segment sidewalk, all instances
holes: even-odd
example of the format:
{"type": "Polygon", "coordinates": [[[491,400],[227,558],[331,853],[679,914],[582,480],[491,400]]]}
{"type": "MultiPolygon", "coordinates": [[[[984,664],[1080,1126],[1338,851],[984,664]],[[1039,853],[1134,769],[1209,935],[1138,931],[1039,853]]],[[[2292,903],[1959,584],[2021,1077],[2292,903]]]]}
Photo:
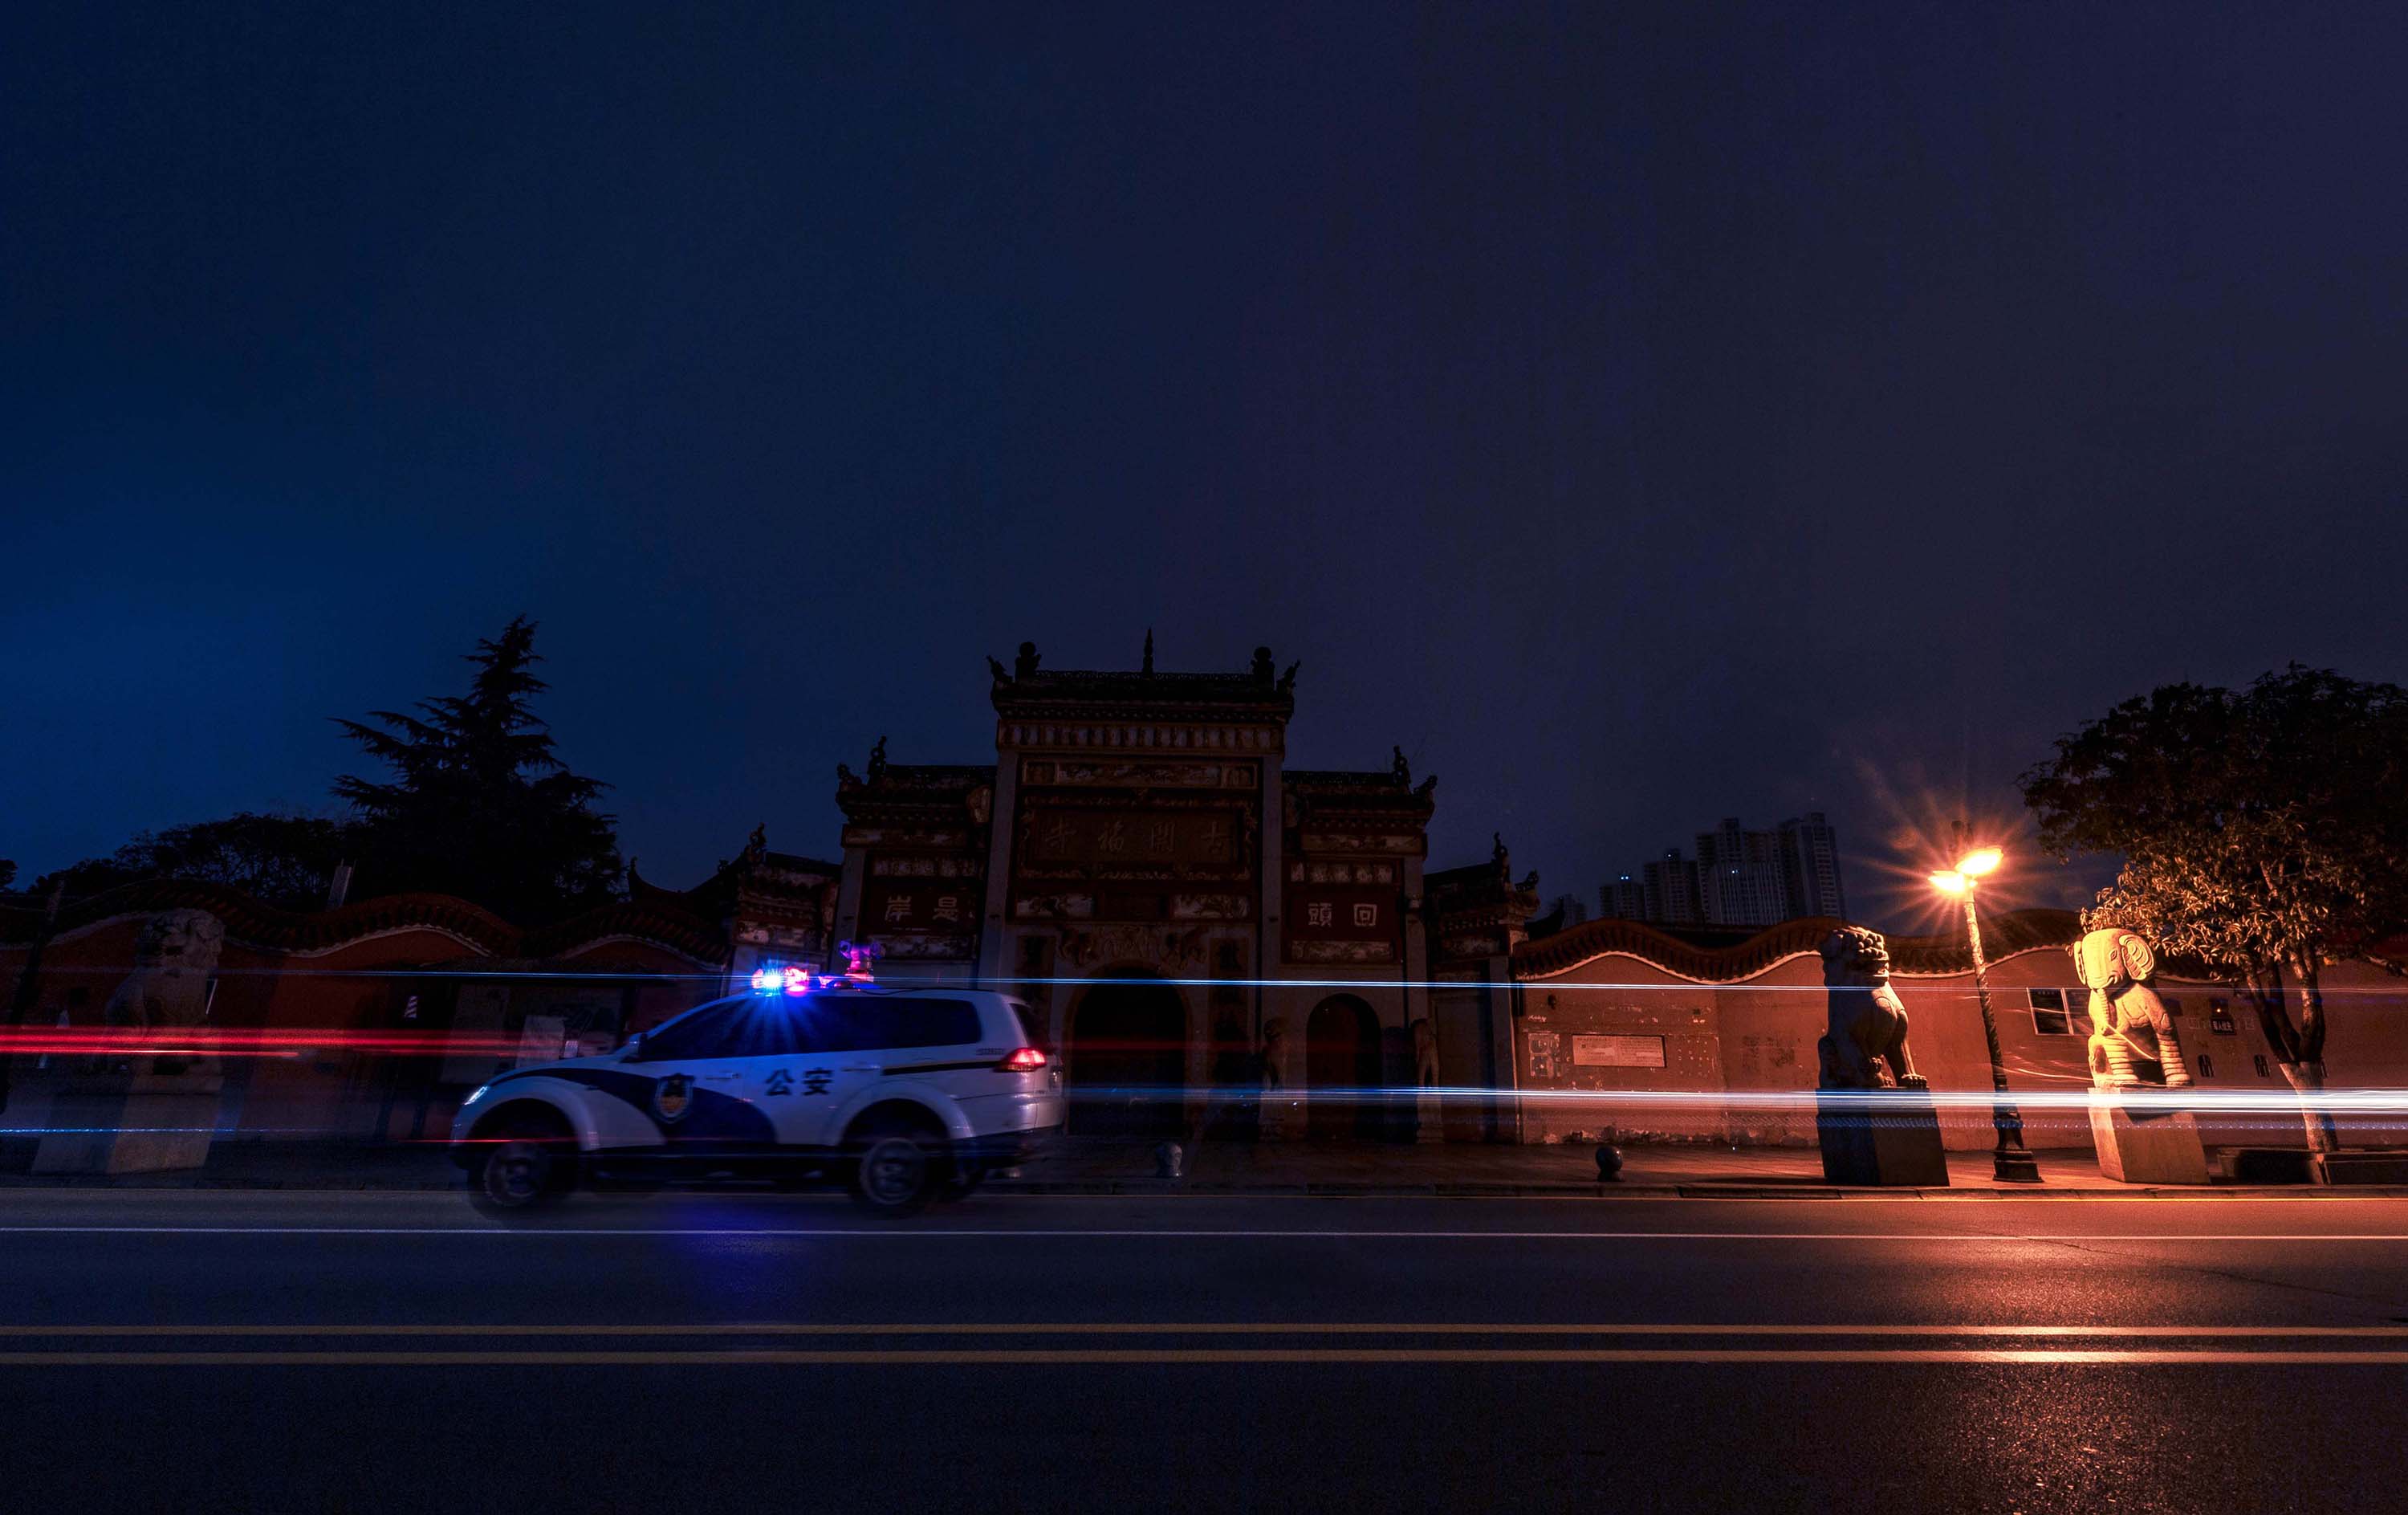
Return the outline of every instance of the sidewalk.
{"type": "MultiPolygon", "coordinates": [[[[1591,1146],[1208,1144],[1187,1156],[1182,1179],[1160,1178],[1153,1147],[1125,1141],[1071,1138],[985,1188],[988,1192],[1054,1194],[1546,1196],[1840,1199],[1856,1198],[2121,1198],[2408,1197],[2408,1187],[2214,1186],[2159,1189],[2115,1184],[2102,1176],[2088,1147],[2039,1151],[2042,1183],[2038,1186],[1996,1183],[1988,1152],[1951,1152],[1949,1188],[1861,1189],[1827,1185],[1814,1148],[1629,1146],[1619,1181],[1599,1182],[1591,1146]]],[[[462,1183],[438,1144],[219,1143],[200,1171],[108,1176],[35,1176],[25,1173],[25,1151],[0,1152],[0,1188],[80,1188],[367,1190],[441,1190],[462,1183]]]]}
{"type": "Polygon", "coordinates": [[[1187,1158],[1181,1179],[1159,1177],[1152,1148],[1119,1143],[1069,1141],[1021,1168],[1017,1178],[990,1180],[994,1190],[1045,1193],[1211,1194],[1280,1193],[1336,1195],[1548,1196],[1828,1199],[1923,1197],[2093,1199],[2134,1198],[2408,1197],[2408,1187],[2285,1185],[2134,1186],[2104,1178],[2089,1147],[2042,1149],[2035,1153],[2043,1180],[2040,1186],[1998,1182],[1989,1151],[1950,1151],[1948,1188],[1853,1188],[1828,1184],[1817,1148],[1681,1145],[1624,1147],[1624,1169],[1615,1182],[1599,1181],[1593,1146],[1208,1144],[1187,1158]]]}

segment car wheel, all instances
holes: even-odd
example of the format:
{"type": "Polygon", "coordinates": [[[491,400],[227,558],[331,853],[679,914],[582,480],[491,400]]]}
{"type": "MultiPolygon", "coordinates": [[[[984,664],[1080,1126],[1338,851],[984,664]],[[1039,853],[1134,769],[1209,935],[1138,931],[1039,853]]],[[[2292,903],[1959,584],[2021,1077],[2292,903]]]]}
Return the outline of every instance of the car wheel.
{"type": "Polygon", "coordinates": [[[471,1203],[483,1213],[499,1219],[521,1219],[556,1205],[573,1190],[576,1177],[576,1160],[573,1145],[564,1132],[529,1122],[518,1122],[495,1132],[469,1176],[471,1203]]]}
{"type": "Polygon", "coordinates": [[[898,1217],[916,1213],[936,1196],[943,1181],[940,1160],[924,1140],[908,1132],[884,1132],[871,1134],[852,1167],[850,1188],[855,1204],[874,1213],[898,1217]]]}

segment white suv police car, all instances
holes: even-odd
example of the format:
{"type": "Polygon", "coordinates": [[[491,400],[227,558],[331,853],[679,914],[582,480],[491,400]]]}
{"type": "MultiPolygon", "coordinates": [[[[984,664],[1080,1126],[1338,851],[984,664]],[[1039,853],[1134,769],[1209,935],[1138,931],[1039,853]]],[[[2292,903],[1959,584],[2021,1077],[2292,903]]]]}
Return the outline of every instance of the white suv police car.
{"type": "Polygon", "coordinates": [[[756,993],[708,1003],[640,1035],[614,1053],[515,1069],[472,1092],[452,1125],[451,1153],[468,1176],[472,1202],[491,1214],[518,1215],[557,1203],[581,1180],[638,1185],[736,1176],[842,1181],[865,1208],[898,1215],[968,1193],[988,1171],[1015,1164],[1065,1119],[1059,1069],[1032,1037],[1023,1005],[997,993],[952,989],[888,990],[788,971],[755,975],[756,993]]]}

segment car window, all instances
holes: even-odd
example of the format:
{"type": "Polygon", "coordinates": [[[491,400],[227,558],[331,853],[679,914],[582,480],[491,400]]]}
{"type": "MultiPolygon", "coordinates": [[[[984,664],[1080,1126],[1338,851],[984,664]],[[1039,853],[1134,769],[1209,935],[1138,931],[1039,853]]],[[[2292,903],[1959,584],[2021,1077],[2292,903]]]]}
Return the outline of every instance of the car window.
{"type": "Polygon", "coordinates": [[[715,1049],[724,1042],[732,1018],[743,1005],[740,1001],[702,1007],[648,1032],[640,1050],[640,1061],[683,1060],[724,1055],[715,1049]]]}
{"type": "Polygon", "coordinates": [[[808,1017],[804,1004],[784,997],[746,998],[699,1009],[647,1035],[639,1059],[644,1061],[690,1060],[742,1057],[784,1056],[813,1050],[805,1032],[808,1017]]]}
{"type": "Polygon", "coordinates": [[[1039,1017],[1030,1006],[1018,1000],[1006,1001],[1012,1012],[1021,1033],[1023,1045],[1048,1050],[1039,1017]]]}
{"type": "Polygon", "coordinates": [[[843,1052],[968,1045],[981,1039],[980,1018],[973,1004],[961,1000],[840,994],[810,996],[808,1036],[810,1050],[843,1052]]]}

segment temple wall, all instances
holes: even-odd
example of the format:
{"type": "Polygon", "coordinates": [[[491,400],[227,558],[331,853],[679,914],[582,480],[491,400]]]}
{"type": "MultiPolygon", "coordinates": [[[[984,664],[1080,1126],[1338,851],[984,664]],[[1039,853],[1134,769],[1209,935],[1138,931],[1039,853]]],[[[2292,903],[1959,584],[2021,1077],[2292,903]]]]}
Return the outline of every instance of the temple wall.
{"type": "MultiPolygon", "coordinates": [[[[1630,956],[1615,954],[1524,984],[1524,1015],[1513,1023],[1513,1061],[1527,1141],[1593,1140],[1609,1128],[1627,1139],[1813,1146],[1813,1097],[1826,1010],[1819,959],[1795,957],[1738,983],[1700,985],[1630,956]],[[1791,1095],[1759,1103],[1744,1095],[1791,1095]]],[[[2273,1065],[2254,1014],[2227,987],[2160,976],[2157,988],[2175,1015],[2188,1069],[2200,1089],[2269,1094],[2276,1109],[2252,1112],[2203,1110],[2197,1118],[2208,1146],[2302,1145],[2303,1125],[2283,1100],[2288,1087],[2273,1065]]],[[[2042,1031],[2028,991],[2057,989],[2076,1008],[2087,1002],[2062,948],[2020,952],[1990,965],[1988,984],[2011,1093],[2086,1091],[2086,1016],[2076,1014],[2063,1035],[2042,1031]]],[[[2408,984],[2364,965],[2344,964],[2326,971],[2329,1087],[2408,1088],[2408,984]]],[[[1910,1054],[1934,1090],[1981,1092],[1989,1089],[1988,1061],[1972,976],[1894,976],[1910,1021],[1910,1054]]],[[[2029,1147],[2084,1148],[2091,1145],[2086,1110],[2020,1102],[2029,1147]]],[[[1987,1149],[1996,1138],[1985,1107],[1942,1107],[1943,1139],[1955,1150],[1987,1149]]],[[[2408,1139],[2399,1117],[2383,1123],[2345,1123],[2344,1141],[2369,1145],[2408,1139]]]]}

